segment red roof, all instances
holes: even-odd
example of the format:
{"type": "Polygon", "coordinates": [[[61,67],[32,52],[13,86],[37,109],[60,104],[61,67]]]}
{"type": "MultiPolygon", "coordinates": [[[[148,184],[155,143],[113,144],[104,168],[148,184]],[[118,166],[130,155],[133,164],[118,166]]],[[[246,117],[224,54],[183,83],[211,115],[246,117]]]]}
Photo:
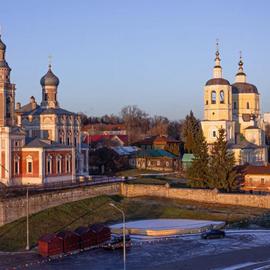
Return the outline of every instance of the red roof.
{"type": "Polygon", "coordinates": [[[250,174],[254,175],[259,174],[270,175],[270,164],[265,165],[267,166],[251,166],[251,165],[247,167],[246,172],[246,174],[250,174]]]}
{"type": "Polygon", "coordinates": [[[125,144],[129,143],[128,142],[128,136],[126,135],[87,135],[84,140],[84,143],[90,144],[88,143],[94,143],[101,142],[103,140],[110,140],[116,137],[117,137],[125,144]]]}

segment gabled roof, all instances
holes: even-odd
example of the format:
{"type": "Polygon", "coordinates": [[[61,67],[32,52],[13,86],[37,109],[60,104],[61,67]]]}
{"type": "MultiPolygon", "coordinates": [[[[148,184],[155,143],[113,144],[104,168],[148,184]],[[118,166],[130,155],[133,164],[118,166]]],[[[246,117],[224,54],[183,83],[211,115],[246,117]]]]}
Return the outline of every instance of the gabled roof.
{"type": "Polygon", "coordinates": [[[16,111],[18,112],[25,116],[30,115],[42,115],[47,114],[64,115],[75,115],[76,113],[71,112],[61,108],[43,108],[39,105],[35,105],[37,106],[33,109],[32,103],[31,102],[23,106],[18,110],[16,111]]]}
{"type": "Polygon", "coordinates": [[[100,134],[102,135],[87,135],[84,140],[84,143],[93,143],[102,142],[104,140],[110,140],[115,139],[115,138],[120,140],[125,144],[127,144],[128,140],[128,136],[126,135],[106,135],[100,134]]]}
{"type": "Polygon", "coordinates": [[[241,141],[236,144],[228,144],[228,148],[233,149],[256,149],[261,148],[263,147],[257,146],[257,145],[247,141],[247,139],[246,141],[245,139],[241,141]]]}
{"type": "Polygon", "coordinates": [[[111,149],[115,151],[118,155],[122,156],[129,155],[133,154],[139,150],[136,146],[118,146],[114,147],[111,147],[111,149]]]}
{"type": "Polygon", "coordinates": [[[151,149],[149,150],[145,150],[139,151],[135,154],[137,158],[138,157],[162,157],[173,158],[177,158],[177,156],[162,149],[151,149]]]}
{"type": "Polygon", "coordinates": [[[247,167],[245,174],[250,174],[255,175],[259,174],[270,175],[270,164],[265,165],[267,166],[251,166],[251,165],[247,167]]]}
{"type": "Polygon", "coordinates": [[[27,138],[27,141],[24,147],[25,148],[71,148],[71,146],[64,145],[50,140],[37,138],[27,138]]]}
{"type": "Polygon", "coordinates": [[[177,143],[181,142],[177,140],[172,137],[164,135],[156,135],[152,136],[146,137],[142,140],[138,141],[132,144],[135,145],[151,145],[155,144],[172,143],[177,143]]]}

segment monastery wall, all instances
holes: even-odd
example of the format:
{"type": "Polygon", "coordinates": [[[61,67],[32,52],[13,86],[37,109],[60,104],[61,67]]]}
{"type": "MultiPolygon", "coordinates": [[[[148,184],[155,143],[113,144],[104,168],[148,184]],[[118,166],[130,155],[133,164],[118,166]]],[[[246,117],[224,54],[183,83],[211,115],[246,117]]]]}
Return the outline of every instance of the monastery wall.
{"type": "MultiPolygon", "coordinates": [[[[183,188],[184,189],[174,188],[158,185],[145,185],[117,183],[113,183],[96,186],[83,187],[62,191],[57,191],[35,195],[29,197],[29,203],[30,215],[46,209],[67,203],[85,199],[101,195],[114,195],[119,194],[129,198],[136,197],[147,196],[168,198],[171,199],[179,199],[196,201],[208,203],[213,203],[243,206],[263,208],[270,209],[270,195],[233,194],[225,194],[210,190],[193,189],[183,188]]],[[[24,197],[5,199],[0,202],[0,226],[26,216],[26,198],[24,197]]]]}
{"type": "Polygon", "coordinates": [[[254,207],[270,209],[270,195],[262,195],[240,194],[226,194],[211,190],[194,189],[182,188],[172,188],[164,186],[158,185],[147,185],[121,184],[121,192],[123,196],[128,197],[150,196],[157,197],[162,197],[172,199],[180,199],[196,201],[209,203],[228,204],[233,205],[254,207]]]}
{"type": "MultiPolygon", "coordinates": [[[[72,189],[61,191],[57,191],[35,195],[29,197],[29,207],[30,215],[46,209],[49,208],[76,201],[101,195],[115,195],[120,193],[120,183],[112,183],[110,184],[106,184],[95,186],[88,186],[72,189]]],[[[11,198],[0,201],[0,226],[9,223],[18,219],[26,216],[26,196],[23,197],[11,198]]]]}

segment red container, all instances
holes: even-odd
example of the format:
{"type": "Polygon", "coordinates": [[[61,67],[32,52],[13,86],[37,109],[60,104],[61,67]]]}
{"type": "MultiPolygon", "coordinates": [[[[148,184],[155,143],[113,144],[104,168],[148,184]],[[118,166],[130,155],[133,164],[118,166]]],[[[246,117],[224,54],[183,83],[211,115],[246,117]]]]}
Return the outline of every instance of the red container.
{"type": "Polygon", "coordinates": [[[59,238],[56,234],[47,234],[43,236],[38,240],[38,246],[39,254],[44,257],[52,256],[55,255],[63,253],[63,240],[59,238]]]}
{"type": "Polygon", "coordinates": [[[88,227],[78,227],[75,231],[76,234],[79,235],[80,239],[80,248],[82,249],[96,245],[96,234],[88,227]]]}
{"type": "Polygon", "coordinates": [[[80,249],[80,239],[79,234],[78,236],[75,232],[69,231],[62,231],[57,234],[57,235],[61,240],[62,238],[63,244],[63,252],[69,252],[71,251],[80,249]]]}
{"type": "Polygon", "coordinates": [[[95,233],[96,237],[96,243],[99,244],[104,242],[110,240],[111,236],[111,231],[109,227],[105,226],[102,224],[95,224],[90,226],[90,230],[91,230],[95,233]]]}

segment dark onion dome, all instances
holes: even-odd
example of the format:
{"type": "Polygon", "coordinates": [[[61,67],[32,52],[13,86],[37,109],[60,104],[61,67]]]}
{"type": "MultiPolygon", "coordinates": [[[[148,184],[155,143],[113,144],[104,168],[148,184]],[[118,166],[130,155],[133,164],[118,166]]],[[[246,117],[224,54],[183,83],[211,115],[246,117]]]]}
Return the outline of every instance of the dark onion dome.
{"type": "Polygon", "coordinates": [[[252,93],[259,94],[256,86],[252,84],[249,83],[239,82],[238,83],[234,83],[232,86],[232,93],[235,94],[248,93],[252,93]]]}
{"type": "Polygon", "coordinates": [[[59,80],[57,76],[53,73],[51,69],[51,65],[49,65],[49,69],[47,73],[41,78],[40,83],[43,86],[56,86],[56,88],[59,84],[59,80]]]}
{"type": "Polygon", "coordinates": [[[228,80],[221,78],[214,78],[209,80],[208,80],[205,85],[207,86],[210,85],[230,85],[230,82],[228,80]]]}
{"type": "Polygon", "coordinates": [[[1,34],[0,36],[0,50],[6,50],[6,46],[1,39],[1,34]]]}

